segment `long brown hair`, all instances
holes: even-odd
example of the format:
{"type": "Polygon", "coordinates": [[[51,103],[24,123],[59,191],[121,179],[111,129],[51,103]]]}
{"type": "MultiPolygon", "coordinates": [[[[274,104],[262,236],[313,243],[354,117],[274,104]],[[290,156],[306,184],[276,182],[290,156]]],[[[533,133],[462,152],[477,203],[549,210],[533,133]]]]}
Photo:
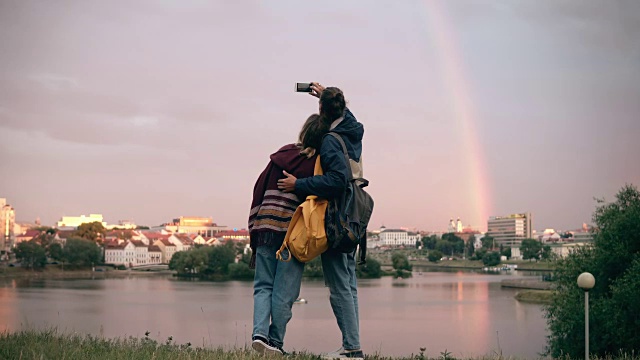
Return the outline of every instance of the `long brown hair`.
{"type": "Polygon", "coordinates": [[[329,125],[322,120],[320,114],[312,114],[304,123],[300,132],[298,140],[298,145],[301,149],[301,153],[309,157],[314,155],[316,149],[319,149],[322,142],[322,138],[329,131],[329,125]]]}

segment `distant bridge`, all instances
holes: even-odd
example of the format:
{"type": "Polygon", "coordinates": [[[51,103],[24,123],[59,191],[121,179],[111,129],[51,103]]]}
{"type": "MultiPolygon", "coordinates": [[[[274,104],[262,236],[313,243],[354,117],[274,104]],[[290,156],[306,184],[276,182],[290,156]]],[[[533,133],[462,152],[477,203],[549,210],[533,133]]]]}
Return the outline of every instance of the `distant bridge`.
{"type": "Polygon", "coordinates": [[[131,270],[144,271],[164,271],[169,270],[169,268],[167,264],[146,264],[148,265],[143,265],[135,266],[131,267],[131,270]]]}

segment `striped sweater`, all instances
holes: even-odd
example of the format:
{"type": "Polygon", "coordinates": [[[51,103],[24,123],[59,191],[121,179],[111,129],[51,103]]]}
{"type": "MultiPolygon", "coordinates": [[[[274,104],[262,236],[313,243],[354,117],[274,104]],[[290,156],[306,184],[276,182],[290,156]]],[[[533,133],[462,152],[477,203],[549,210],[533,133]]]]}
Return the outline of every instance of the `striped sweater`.
{"type": "MultiPolygon", "coordinates": [[[[250,235],[250,245],[254,254],[258,246],[269,245],[274,236],[264,236],[264,233],[278,233],[283,239],[292,217],[296,209],[304,199],[300,199],[295,193],[284,193],[278,189],[277,181],[284,177],[283,169],[297,178],[303,178],[313,176],[316,155],[310,158],[300,155],[300,150],[295,144],[290,144],[283,147],[270,156],[270,161],[257,180],[254,189],[248,224],[250,235]]],[[[252,258],[251,265],[254,265],[255,254],[252,258]]]]}

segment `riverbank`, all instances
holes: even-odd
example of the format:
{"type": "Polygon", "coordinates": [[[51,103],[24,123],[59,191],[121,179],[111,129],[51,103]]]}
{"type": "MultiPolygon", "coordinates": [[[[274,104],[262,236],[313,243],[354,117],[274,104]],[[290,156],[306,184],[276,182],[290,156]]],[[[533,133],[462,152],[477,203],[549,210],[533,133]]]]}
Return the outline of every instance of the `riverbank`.
{"type": "Polygon", "coordinates": [[[548,290],[522,290],[515,295],[515,299],[519,301],[524,302],[538,304],[550,304],[552,301],[552,291],[548,290]]]}
{"type": "MultiPolygon", "coordinates": [[[[481,270],[486,267],[481,260],[443,260],[436,263],[421,259],[411,260],[411,265],[432,268],[457,269],[455,268],[464,269],[470,269],[481,270]]],[[[500,265],[517,265],[516,270],[525,271],[540,271],[547,272],[555,270],[555,264],[552,262],[541,262],[519,261],[503,261],[500,265]]]]}
{"type": "Polygon", "coordinates": [[[514,288],[522,289],[539,290],[551,290],[553,287],[553,283],[551,282],[534,279],[505,279],[501,281],[501,287],[514,288]]]}
{"type": "Polygon", "coordinates": [[[58,266],[53,266],[49,265],[45,269],[39,270],[29,270],[19,267],[4,267],[0,268],[0,279],[86,279],[97,278],[120,277],[125,277],[133,275],[148,276],[156,276],[161,275],[165,276],[174,274],[174,271],[148,271],[126,270],[118,270],[110,269],[102,271],[92,271],[91,269],[65,270],[58,266]]]}

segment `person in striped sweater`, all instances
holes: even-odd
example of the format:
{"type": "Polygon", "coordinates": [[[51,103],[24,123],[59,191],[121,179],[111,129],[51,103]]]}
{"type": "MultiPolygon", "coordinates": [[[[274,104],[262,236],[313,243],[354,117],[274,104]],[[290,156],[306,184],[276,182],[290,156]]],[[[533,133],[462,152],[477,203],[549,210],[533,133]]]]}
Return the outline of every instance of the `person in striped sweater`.
{"type": "Polygon", "coordinates": [[[310,116],[304,124],[299,135],[298,143],[286,145],[270,156],[270,161],[255,183],[249,219],[250,244],[252,252],[250,267],[255,268],[254,287],[254,303],[252,345],[253,349],[261,353],[275,355],[284,355],[283,344],[287,325],[292,315],[291,309],[294,302],[299,295],[304,264],[293,258],[287,262],[278,261],[275,254],[282,244],[295,209],[305,200],[294,193],[286,193],[278,189],[278,180],[282,178],[283,170],[300,178],[312,177],[317,156],[316,152],[329,128],[328,124],[320,119],[319,115],[315,114],[310,116]]]}

